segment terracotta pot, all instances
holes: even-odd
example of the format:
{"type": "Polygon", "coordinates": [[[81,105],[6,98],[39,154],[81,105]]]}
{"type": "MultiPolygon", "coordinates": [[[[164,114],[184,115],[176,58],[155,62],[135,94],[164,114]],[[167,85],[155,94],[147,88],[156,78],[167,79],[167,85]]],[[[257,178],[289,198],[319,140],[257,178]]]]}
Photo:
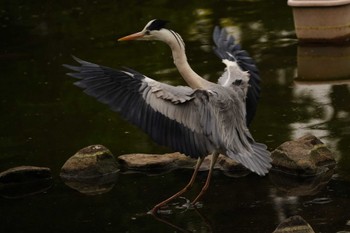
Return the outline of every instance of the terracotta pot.
{"type": "Polygon", "coordinates": [[[288,5],[292,7],[293,9],[294,20],[297,37],[302,41],[325,42],[333,41],[334,42],[343,42],[350,41],[350,0],[288,0],[288,5]]]}

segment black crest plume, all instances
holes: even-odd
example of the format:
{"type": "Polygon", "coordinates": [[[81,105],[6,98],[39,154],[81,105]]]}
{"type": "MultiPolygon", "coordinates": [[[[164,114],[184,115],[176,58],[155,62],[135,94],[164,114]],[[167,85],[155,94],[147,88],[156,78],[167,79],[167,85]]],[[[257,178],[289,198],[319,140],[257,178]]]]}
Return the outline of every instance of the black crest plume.
{"type": "Polygon", "coordinates": [[[165,26],[169,21],[159,19],[155,19],[147,28],[149,30],[159,30],[165,27],[165,26]]]}

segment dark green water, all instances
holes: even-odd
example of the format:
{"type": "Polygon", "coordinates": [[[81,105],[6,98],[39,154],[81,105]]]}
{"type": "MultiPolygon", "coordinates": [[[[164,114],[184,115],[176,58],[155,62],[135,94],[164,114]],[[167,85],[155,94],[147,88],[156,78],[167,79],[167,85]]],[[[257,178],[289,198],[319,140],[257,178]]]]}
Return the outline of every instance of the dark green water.
{"type": "MultiPolygon", "coordinates": [[[[211,36],[214,25],[225,26],[239,38],[240,42],[256,61],[262,76],[262,95],[257,114],[251,128],[252,133],[257,141],[266,143],[271,150],[285,141],[296,138],[308,132],[315,134],[336,153],[338,164],[332,178],[315,190],[304,192],[297,189],[288,194],[275,184],[271,176],[262,178],[252,174],[243,178],[232,178],[216,173],[199,213],[193,210],[171,215],[166,218],[183,229],[193,232],[272,232],[284,218],[297,214],[302,216],[317,232],[331,232],[350,231],[350,125],[350,89],[349,84],[350,46],[337,47],[338,51],[330,57],[322,55],[320,59],[313,57],[313,53],[323,49],[298,45],[294,32],[292,12],[285,1],[276,0],[264,1],[166,1],[83,1],[58,2],[0,1],[0,101],[0,171],[19,165],[47,166],[53,170],[54,186],[45,193],[16,200],[0,199],[0,228],[2,232],[180,232],[175,229],[144,214],[156,203],[184,186],[191,174],[190,170],[180,170],[157,176],[150,176],[143,174],[120,174],[112,190],[101,195],[89,196],[80,193],[63,184],[58,175],[63,163],[79,149],[92,144],[103,144],[116,155],[135,152],[150,153],[163,153],[169,150],[154,143],[138,129],[126,123],[108,108],[82,93],[65,74],[62,63],[72,64],[72,54],[86,60],[112,67],[128,66],[158,80],[174,84],[183,83],[173,65],[169,48],[165,44],[142,42],[117,43],[116,38],[140,30],[150,19],[161,18],[171,21],[170,27],[181,34],[186,42],[188,57],[194,70],[214,82],[220,75],[224,67],[211,50],[212,45],[211,36]],[[312,72],[311,78],[306,75],[313,61],[320,62],[312,72]],[[340,77],[334,78],[334,69],[340,73],[340,77]],[[311,79],[324,81],[316,84],[311,79]]],[[[191,199],[199,191],[206,175],[202,173],[193,190],[187,196],[191,199]]]]}

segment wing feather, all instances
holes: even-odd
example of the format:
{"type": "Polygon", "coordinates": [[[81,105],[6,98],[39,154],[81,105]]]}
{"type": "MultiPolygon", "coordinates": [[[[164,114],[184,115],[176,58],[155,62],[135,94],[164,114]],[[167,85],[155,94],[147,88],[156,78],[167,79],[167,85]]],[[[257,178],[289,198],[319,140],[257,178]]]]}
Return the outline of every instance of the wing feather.
{"type": "Polygon", "coordinates": [[[205,156],[213,151],[213,147],[211,142],[203,133],[199,120],[197,96],[201,95],[200,91],[193,90],[189,87],[177,86],[173,86],[161,83],[147,77],[131,69],[117,70],[84,61],[74,57],[80,66],[63,65],[67,68],[76,72],[67,74],[78,79],[74,84],[83,89],[85,93],[96,98],[99,101],[110,106],[112,110],[118,112],[127,120],[143,129],[150,137],[158,143],[169,147],[176,151],[184,153],[192,157],[205,156]]]}

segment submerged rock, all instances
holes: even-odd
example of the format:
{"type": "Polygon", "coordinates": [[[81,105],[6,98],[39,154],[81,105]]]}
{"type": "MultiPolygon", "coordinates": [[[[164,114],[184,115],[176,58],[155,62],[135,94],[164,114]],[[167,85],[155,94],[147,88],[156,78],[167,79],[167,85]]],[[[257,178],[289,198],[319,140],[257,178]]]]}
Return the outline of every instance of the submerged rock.
{"type": "Polygon", "coordinates": [[[90,179],[99,177],[118,172],[118,167],[117,162],[112,154],[107,148],[102,145],[93,145],[84,148],[80,150],[66,161],[61,170],[60,176],[65,179],[73,179],[77,180],[82,179],[90,179]]]}
{"type": "Polygon", "coordinates": [[[315,233],[311,226],[301,217],[297,215],[295,216],[293,216],[287,219],[281,223],[280,224],[273,233],[315,233]]]}
{"type": "Polygon", "coordinates": [[[46,167],[24,166],[20,166],[12,168],[0,173],[0,196],[7,198],[20,198],[44,192],[48,190],[53,184],[51,170],[46,167]]]}
{"type": "Polygon", "coordinates": [[[315,175],[324,172],[329,168],[333,168],[336,164],[335,159],[335,155],[318,138],[312,135],[306,135],[294,141],[288,141],[284,143],[274,150],[271,155],[273,162],[272,161],[273,168],[287,173],[298,175],[315,175]]]}
{"type": "Polygon", "coordinates": [[[0,183],[3,184],[25,183],[31,182],[35,182],[39,180],[46,179],[52,179],[52,175],[50,169],[46,167],[26,166],[18,166],[20,167],[16,167],[12,168],[0,173],[0,183]]]}

